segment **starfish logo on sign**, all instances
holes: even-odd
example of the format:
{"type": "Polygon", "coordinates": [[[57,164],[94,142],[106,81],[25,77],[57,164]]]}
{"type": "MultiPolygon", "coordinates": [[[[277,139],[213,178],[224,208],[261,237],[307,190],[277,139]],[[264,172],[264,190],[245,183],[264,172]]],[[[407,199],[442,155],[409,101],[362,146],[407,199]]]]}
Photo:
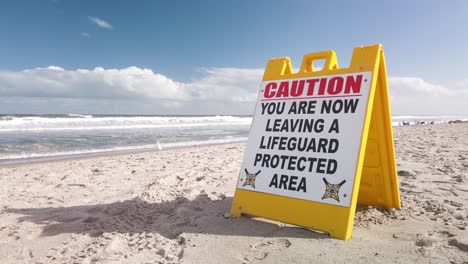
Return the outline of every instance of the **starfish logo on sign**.
{"type": "Polygon", "coordinates": [[[253,174],[248,172],[248,171],[249,170],[245,169],[246,174],[245,183],[244,181],[243,186],[250,186],[254,188],[255,190],[255,181],[258,174],[260,174],[261,170],[253,174]]]}
{"type": "Polygon", "coordinates": [[[339,202],[340,202],[339,197],[339,191],[341,187],[347,181],[345,180],[344,180],[338,184],[332,184],[327,181],[326,178],[323,178],[326,188],[325,192],[322,198],[323,199],[327,198],[331,198],[339,202]]]}

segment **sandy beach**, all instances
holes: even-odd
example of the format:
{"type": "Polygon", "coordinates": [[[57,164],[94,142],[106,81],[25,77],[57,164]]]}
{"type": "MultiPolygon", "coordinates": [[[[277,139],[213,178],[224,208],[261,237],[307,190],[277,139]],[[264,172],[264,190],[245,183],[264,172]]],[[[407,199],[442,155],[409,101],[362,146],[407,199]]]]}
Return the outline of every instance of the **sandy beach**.
{"type": "Polygon", "coordinates": [[[468,123],[394,127],[394,132],[402,206],[401,210],[360,206],[356,214],[353,236],[348,242],[334,239],[325,234],[279,223],[243,217],[231,218],[229,212],[244,150],[245,143],[217,145],[129,154],[4,166],[0,168],[0,258],[2,263],[468,263],[468,123]]]}

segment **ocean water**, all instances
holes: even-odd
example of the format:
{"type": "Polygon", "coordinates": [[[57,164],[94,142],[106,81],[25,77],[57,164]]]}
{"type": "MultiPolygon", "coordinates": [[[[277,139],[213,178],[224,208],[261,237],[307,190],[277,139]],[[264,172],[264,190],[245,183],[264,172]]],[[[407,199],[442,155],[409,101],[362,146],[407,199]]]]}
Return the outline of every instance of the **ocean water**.
{"type": "Polygon", "coordinates": [[[68,114],[70,115],[0,115],[0,163],[14,163],[21,160],[56,158],[66,156],[97,154],[111,152],[123,152],[132,150],[155,149],[163,149],[188,146],[246,141],[252,118],[244,116],[112,116],[68,114]]]}
{"type": "MultiPolygon", "coordinates": [[[[248,116],[113,116],[69,114],[65,115],[0,115],[0,164],[21,162],[38,159],[52,159],[62,157],[91,155],[149,149],[164,149],[197,145],[227,143],[232,142],[243,142],[247,140],[252,117],[248,116]]],[[[393,116],[393,126],[401,125],[403,121],[413,124],[417,122],[429,122],[442,123],[451,120],[468,120],[467,118],[451,116],[393,116]]]]}

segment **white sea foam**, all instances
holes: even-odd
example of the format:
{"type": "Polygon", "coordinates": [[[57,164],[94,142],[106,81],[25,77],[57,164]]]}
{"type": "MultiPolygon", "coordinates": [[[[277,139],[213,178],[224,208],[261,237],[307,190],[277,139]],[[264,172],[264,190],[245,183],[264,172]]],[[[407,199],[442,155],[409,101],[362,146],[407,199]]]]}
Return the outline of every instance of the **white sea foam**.
{"type": "Polygon", "coordinates": [[[111,125],[107,126],[103,125],[99,126],[78,126],[74,127],[70,126],[60,127],[27,127],[5,128],[0,128],[0,132],[30,132],[53,131],[77,131],[100,130],[119,130],[142,129],[165,128],[203,127],[224,126],[230,126],[247,125],[250,123],[229,123],[198,123],[164,124],[139,124],[117,125],[111,125]]]}
{"type": "Polygon", "coordinates": [[[34,153],[25,153],[9,155],[4,155],[0,156],[0,164],[5,163],[11,163],[15,161],[27,159],[28,160],[40,158],[48,158],[53,159],[57,157],[64,157],[81,155],[98,154],[115,153],[131,151],[158,150],[180,148],[198,146],[217,144],[223,144],[241,142],[246,142],[248,138],[246,137],[239,137],[235,138],[231,137],[225,137],[227,138],[198,141],[175,142],[169,143],[161,143],[141,145],[118,147],[94,149],[86,149],[70,151],[46,152],[34,153]]]}
{"type": "Polygon", "coordinates": [[[93,116],[94,115],[90,115],[76,114],[68,114],[69,117],[73,117],[84,118],[92,118],[93,116]]]}
{"type": "Polygon", "coordinates": [[[105,130],[138,129],[159,128],[193,127],[212,126],[221,126],[226,125],[230,126],[241,125],[248,125],[252,122],[252,117],[218,116],[190,117],[96,117],[79,115],[81,117],[71,118],[30,117],[16,117],[3,120],[0,123],[0,132],[29,132],[54,131],[105,130]]]}

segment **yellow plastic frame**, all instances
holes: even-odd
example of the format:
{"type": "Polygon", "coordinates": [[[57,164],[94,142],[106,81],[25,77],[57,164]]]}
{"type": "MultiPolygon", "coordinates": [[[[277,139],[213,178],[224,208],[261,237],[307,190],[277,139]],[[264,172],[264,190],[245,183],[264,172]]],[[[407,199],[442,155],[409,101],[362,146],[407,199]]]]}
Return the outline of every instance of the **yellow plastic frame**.
{"type": "Polygon", "coordinates": [[[352,57],[350,67],[339,69],[335,51],[323,51],[304,55],[299,72],[293,73],[289,57],[275,58],[269,61],[265,70],[263,81],[321,76],[372,71],[372,80],[369,93],[369,97],[356,169],[350,207],[345,207],[287,197],[240,189],[236,189],[230,214],[237,217],[245,214],[262,217],[326,232],[338,239],[347,240],[351,237],[357,203],[390,208],[400,208],[400,200],[399,187],[396,168],[393,136],[384,53],[381,44],[356,47],[352,57]],[[313,61],[325,59],[324,68],[319,71],[314,71],[313,61]]]}

